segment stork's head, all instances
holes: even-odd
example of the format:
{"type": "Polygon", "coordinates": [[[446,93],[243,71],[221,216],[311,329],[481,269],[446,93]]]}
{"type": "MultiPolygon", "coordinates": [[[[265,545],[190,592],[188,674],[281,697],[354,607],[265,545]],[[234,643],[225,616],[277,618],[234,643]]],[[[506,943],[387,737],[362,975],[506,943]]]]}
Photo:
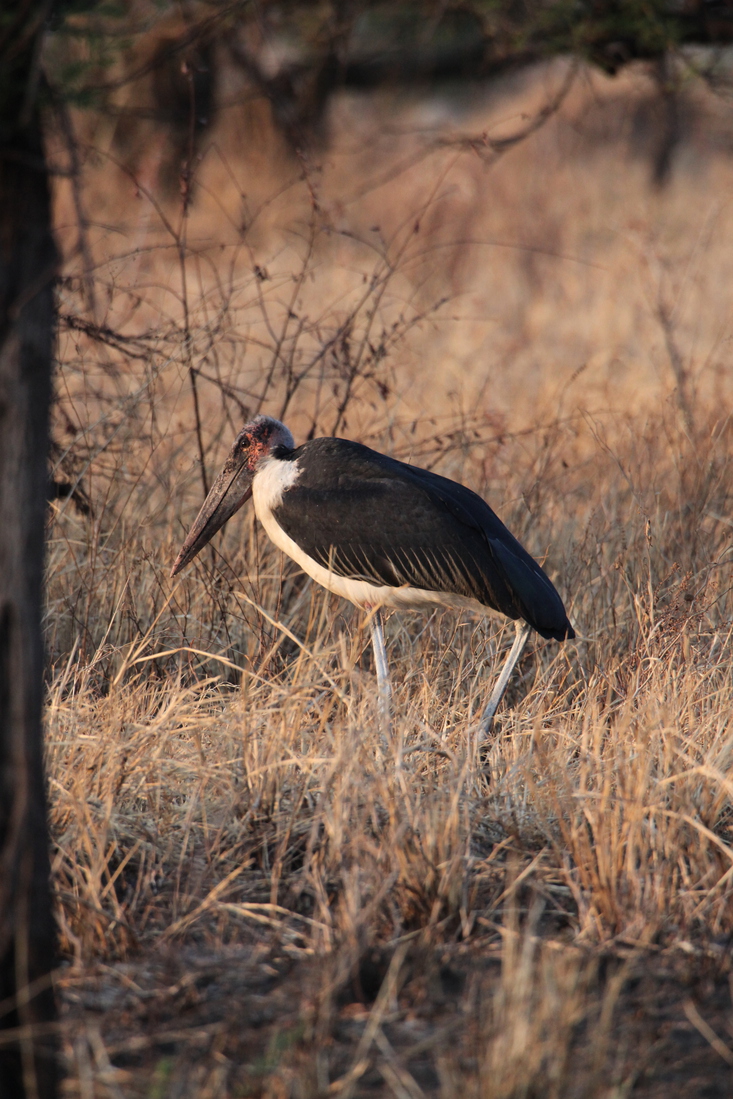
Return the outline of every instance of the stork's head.
{"type": "Polygon", "coordinates": [[[213,536],[246,501],[252,495],[252,482],[259,464],[278,447],[290,450],[294,447],[294,440],[290,432],[282,423],[269,416],[258,416],[242,429],[235,441],[230,454],[207,496],[195,521],[189,532],[171,571],[172,578],[194,558],[213,536]]]}

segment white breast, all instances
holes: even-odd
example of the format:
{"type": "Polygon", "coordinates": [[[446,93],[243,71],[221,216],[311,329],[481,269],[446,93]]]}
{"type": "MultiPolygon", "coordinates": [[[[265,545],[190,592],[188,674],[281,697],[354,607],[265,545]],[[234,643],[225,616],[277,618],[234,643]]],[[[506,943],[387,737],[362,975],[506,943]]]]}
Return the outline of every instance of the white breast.
{"type": "Polygon", "coordinates": [[[265,524],[264,514],[269,514],[281,503],[284,492],[295,484],[300,474],[300,470],[296,461],[284,461],[271,457],[265,457],[258,465],[252,484],[253,501],[257,517],[265,524]]]}
{"type": "Polygon", "coordinates": [[[284,492],[295,484],[300,473],[297,462],[288,462],[266,457],[259,465],[252,483],[252,493],[255,512],[272,542],[299,565],[311,577],[324,588],[362,607],[389,606],[403,608],[414,608],[444,606],[477,610],[484,614],[492,613],[491,609],[476,600],[457,595],[404,586],[394,587],[338,576],[306,554],[278,523],[273,513],[282,500],[284,492]]]}

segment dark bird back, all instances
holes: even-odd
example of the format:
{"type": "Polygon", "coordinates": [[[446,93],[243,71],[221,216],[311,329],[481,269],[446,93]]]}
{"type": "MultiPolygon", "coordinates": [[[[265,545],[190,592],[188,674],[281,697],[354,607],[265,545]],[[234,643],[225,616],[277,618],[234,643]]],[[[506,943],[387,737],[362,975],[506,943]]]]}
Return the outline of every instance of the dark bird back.
{"type": "Polygon", "coordinates": [[[513,619],[523,618],[543,637],[560,641],[575,637],[560,596],[546,574],[481,497],[459,483],[380,454],[358,443],[334,438],[320,438],[292,450],[281,447],[272,454],[280,460],[297,462],[298,475],[272,513],[286,534],[310,557],[337,575],[380,585],[420,589],[474,600],[513,619]]]}

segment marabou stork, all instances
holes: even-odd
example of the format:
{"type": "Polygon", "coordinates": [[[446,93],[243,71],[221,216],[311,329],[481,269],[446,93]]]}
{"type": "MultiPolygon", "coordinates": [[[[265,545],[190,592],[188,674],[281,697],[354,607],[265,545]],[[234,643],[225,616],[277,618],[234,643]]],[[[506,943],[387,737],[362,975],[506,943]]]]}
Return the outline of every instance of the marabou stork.
{"type": "Polygon", "coordinates": [[[485,737],[532,628],[545,638],[563,641],[575,636],[559,594],[544,572],[481,497],[459,483],[383,455],[358,443],[338,438],[317,438],[296,448],[290,431],[273,417],[259,415],[241,430],[185,541],[170,574],[174,577],[251,496],[256,514],[272,541],[323,587],[372,612],[371,628],[380,699],[386,716],[389,712],[389,680],[380,611],[381,607],[418,608],[438,605],[501,613],[517,622],[516,638],[481,719],[485,737]]]}

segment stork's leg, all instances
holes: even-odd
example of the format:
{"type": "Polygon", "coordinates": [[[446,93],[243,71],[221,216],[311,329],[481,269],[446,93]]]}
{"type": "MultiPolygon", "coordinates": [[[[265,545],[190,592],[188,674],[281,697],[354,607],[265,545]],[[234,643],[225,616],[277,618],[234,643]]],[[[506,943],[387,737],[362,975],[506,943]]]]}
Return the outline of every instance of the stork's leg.
{"type": "Polygon", "coordinates": [[[391,691],[385,645],[384,640],[381,610],[377,608],[373,613],[371,621],[371,634],[377,678],[379,701],[379,710],[385,733],[389,731],[390,725],[390,707],[391,691]]]}
{"type": "Polygon", "coordinates": [[[520,620],[516,624],[516,634],[514,642],[503,667],[501,673],[482,715],[480,744],[489,737],[494,717],[504,694],[513,670],[521,655],[531,631],[531,626],[527,623],[520,620]]]}

